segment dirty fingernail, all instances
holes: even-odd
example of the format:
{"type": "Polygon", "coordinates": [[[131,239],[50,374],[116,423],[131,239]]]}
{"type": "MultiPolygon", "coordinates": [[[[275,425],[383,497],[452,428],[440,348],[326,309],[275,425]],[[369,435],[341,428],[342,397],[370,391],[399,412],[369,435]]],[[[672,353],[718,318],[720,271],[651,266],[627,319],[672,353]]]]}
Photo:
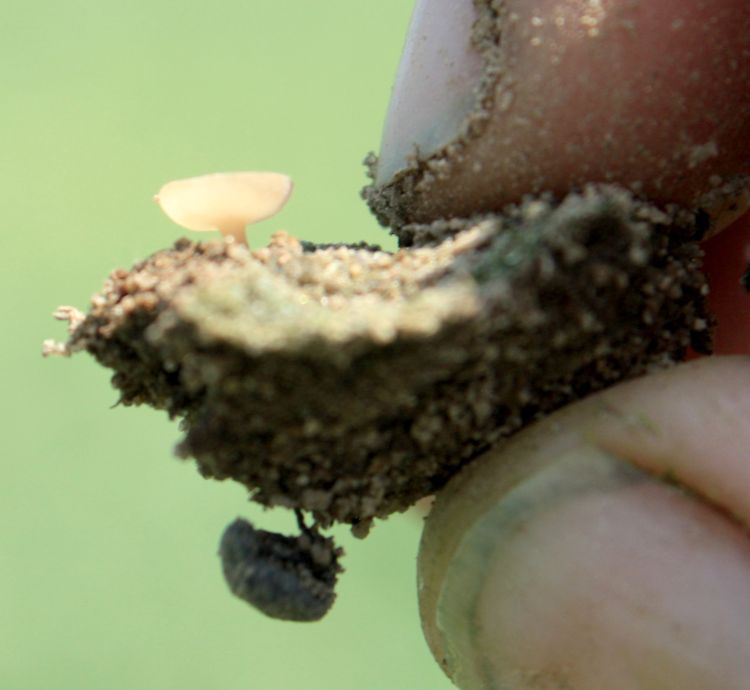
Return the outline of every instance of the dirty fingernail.
{"type": "Polygon", "coordinates": [[[410,158],[429,156],[448,144],[456,137],[463,121],[475,106],[475,94],[482,71],[482,60],[471,41],[471,30],[475,14],[472,0],[418,0],[413,13],[407,39],[394,85],[383,133],[376,175],[376,184],[384,184],[400,171],[407,168],[410,158]]]}

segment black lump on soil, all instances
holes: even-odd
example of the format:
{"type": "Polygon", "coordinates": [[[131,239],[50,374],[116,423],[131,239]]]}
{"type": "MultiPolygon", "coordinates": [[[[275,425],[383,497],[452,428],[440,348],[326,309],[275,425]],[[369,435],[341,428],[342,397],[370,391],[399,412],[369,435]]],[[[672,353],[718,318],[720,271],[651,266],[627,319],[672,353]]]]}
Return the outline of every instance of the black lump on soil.
{"type": "Polygon", "coordinates": [[[300,622],[319,621],[329,610],[335,601],[335,585],[340,568],[338,560],[341,551],[334,546],[332,539],[323,537],[315,530],[303,528],[301,536],[293,537],[256,529],[248,522],[239,518],[227,527],[222,537],[219,551],[225,578],[231,592],[271,618],[300,622]]]}

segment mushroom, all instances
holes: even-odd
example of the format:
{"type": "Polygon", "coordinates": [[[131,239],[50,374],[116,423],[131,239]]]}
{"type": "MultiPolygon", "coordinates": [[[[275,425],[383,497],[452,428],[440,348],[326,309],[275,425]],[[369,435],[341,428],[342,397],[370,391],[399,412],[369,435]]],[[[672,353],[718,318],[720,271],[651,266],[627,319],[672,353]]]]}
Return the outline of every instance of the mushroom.
{"type": "Polygon", "coordinates": [[[230,172],[211,174],[167,182],[153,198],[168,217],[180,226],[196,231],[219,230],[225,238],[231,237],[239,243],[246,245],[245,226],[273,216],[283,207],[292,192],[292,181],[287,175],[271,172],[230,172]]]}

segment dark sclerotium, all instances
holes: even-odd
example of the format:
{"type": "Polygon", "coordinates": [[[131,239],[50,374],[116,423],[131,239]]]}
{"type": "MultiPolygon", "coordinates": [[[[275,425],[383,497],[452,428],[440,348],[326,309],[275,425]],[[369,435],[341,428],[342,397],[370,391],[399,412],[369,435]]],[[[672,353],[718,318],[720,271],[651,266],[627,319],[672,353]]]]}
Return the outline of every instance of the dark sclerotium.
{"type": "Polygon", "coordinates": [[[232,593],[268,616],[277,619],[302,622],[319,621],[330,609],[335,599],[335,584],[341,568],[337,562],[342,550],[335,547],[332,539],[323,537],[313,530],[305,528],[300,536],[292,537],[256,529],[248,521],[238,518],[226,528],[221,540],[220,553],[225,578],[232,593]]]}
{"type": "Polygon", "coordinates": [[[749,264],[743,275],[741,279],[741,283],[743,287],[744,287],[746,291],[750,292],[750,264],[749,264]]]}

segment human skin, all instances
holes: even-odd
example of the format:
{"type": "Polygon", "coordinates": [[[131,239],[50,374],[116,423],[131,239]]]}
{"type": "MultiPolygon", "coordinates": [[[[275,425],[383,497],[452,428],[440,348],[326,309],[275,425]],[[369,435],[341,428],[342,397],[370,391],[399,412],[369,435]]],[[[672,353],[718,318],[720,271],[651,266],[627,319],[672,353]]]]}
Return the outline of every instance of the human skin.
{"type": "MultiPolygon", "coordinates": [[[[457,674],[462,688],[613,690],[744,689],[750,687],[750,656],[745,652],[750,626],[750,356],[750,346],[750,297],[738,283],[749,257],[750,218],[716,214],[716,229],[727,228],[704,244],[713,308],[719,320],[715,356],[617,386],[557,413],[478,462],[469,474],[450,485],[428,521],[420,562],[423,624],[434,652],[451,658],[451,669],[480,666],[484,675],[457,674]],[[490,558],[466,536],[486,508],[514,530],[498,539],[490,558]],[[518,486],[508,479],[513,467],[540,467],[518,486]],[[457,565],[450,548],[465,538],[463,562],[457,565]],[[524,511],[513,513],[517,494],[523,496],[524,511]],[[612,470],[621,466],[638,468],[636,474],[612,470]]],[[[615,53],[628,55],[612,70],[605,61],[590,62],[599,53],[582,50],[578,36],[566,37],[569,69],[589,75],[583,84],[559,68],[539,72],[539,58],[514,65],[519,82],[541,73],[536,91],[550,94],[560,123],[540,143],[542,156],[534,163],[534,147],[522,137],[515,143],[531,152],[533,171],[518,168],[511,179],[499,168],[497,185],[512,197],[533,187],[543,163],[546,183],[557,192],[578,184],[585,159],[576,148],[571,155],[549,155],[564,147],[578,118],[592,112],[591,127],[605,122],[613,91],[604,85],[615,76],[622,84],[653,69],[669,97],[620,94],[620,122],[639,122],[641,127],[625,128],[597,153],[591,179],[603,182],[596,170],[616,170],[614,182],[642,181],[653,197],[690,204],[700,197],[714,175],[746,174],[750,157],[749,90],[726,78],[728,63],[746,71],[750,62],[750,40],[744,0],[664,0],[660,2],[508,0],[530,16],[550,18],[560,6],[602,8],[611,16],[636,18],[641,37],[636,51],[627,32],[610,33],[615,53]],[[701,137],[717,142],[709,157],[686,169],[682,142],[691,126],[700,130],[709,120],[720,124],[714,133],[701,129],[701,137]],[[703,113],[686,125],[674,102],[677,97],[702,101],[703,113]],[[680,40],[664,40],[666,26],[671,30],[682,17],[680,40]],[[639,138],[646,156],[632,155],[639,138]]],[[[384,140],[386,157],[396,161],[431,119],[447,115],[440,136],[446,137],[459,106],[444,94],[439,98],[423,100],[417,117],[405,96],[384,140]]],[[[429,42],[430,31],[465,45],[467,25],[456,0],[444,20],[429,11],[451,3],[425,1],[423,31],[412,29],[411,41],[429,42]],[[458,27],[453,38],[443,22],[451,20],[458,27]]],[[[511,135],[489,138],[479,156],[506,156],[515,144],[511,135]]],[[[468,209],[487,193],[463,179],[461,193],[468,209]]],[[[471,74],[472,64],[461,64],[461,49],[446,53],[459,73],[471,74]]],[[[434,64],[427,58],[409,69],[429,73],[434,64]]],[[[529,93],[525,107],[534,105],[534,93],[529,93]]],[[[466,97],[457,85],[457,100],[466,97]]]]}
{"type": "MultiPolygon", "coordinates": [[[[739,175],[750,175],[750,59],[750,17],[744,0],[666,0],[658,3],[629,0],[504,0],[499,42],[491,56],[498,73],[481,109],[490,113],[475,135],[468,135],[458,153],[448,153],[449,169],[434,169],[428,188],[418,188],[410,209],[410,221],[423,222],[446,216],[467,216],[478,211],[498,210],[526,194],[553,193],[561,195],[586,182],[616,182],[658,203],[676,202],[689,207],[700,205],[726,222],[733,214],[722,212],[723,194],[705,195],[739,175]]],[[[482,75],[482,60],[471,42],[472,22],[476,16],[472,0],[419,0],[386,121],[375,183],[384,185],[416,153],[424,160],[455,139],[466,113],[478,110],[471,96],[482,75]]]]}

